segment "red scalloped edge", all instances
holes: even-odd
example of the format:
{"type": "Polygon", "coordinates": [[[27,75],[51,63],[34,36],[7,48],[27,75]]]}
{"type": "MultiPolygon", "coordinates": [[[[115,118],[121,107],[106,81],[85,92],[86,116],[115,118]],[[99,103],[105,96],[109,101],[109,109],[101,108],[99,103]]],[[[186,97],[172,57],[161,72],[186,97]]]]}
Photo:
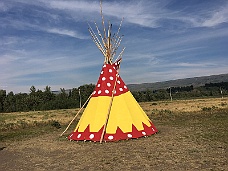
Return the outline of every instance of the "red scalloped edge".
{"type": "MultiPolygon", "coordinates": [[[[146,124],[142,123],[144,129],[139,131],[133,124],[132,127],[132,132],[127,132],[125,133],[118,127],[115,134],[109,134],[105,133],[104,136],[103,141],[115,141],[131,139],[136,138],[144,137],[149,136],[158,132],[158,131],[154,125],[150,121],[151,126],[147,126],[146,124]]],[[[75,130],[77,131],[71,133],[68,137],[69,140],[82,141],[92,141],[96,142],[100,141],[102,133],[104,127],[103,127],[97,132],[90,132],[90,126],[88,125],[84,132],[78,132],[78,130],[75,130]]]]}

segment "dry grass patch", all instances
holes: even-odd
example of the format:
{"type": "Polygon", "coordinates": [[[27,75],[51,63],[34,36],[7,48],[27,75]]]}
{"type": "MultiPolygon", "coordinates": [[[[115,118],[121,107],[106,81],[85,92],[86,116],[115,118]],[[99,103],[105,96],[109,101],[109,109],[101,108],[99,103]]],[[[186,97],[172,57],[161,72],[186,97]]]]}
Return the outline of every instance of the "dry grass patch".
{"type": "Polygon", "coordinates": [[[191,112],[200,111],[204,109],[202,108],[215,109],[220,109],[227,108],[228,106],[228,97],[224,97],[226,98],[213,98],[201,99],[183,100],[164,101],[151,102],[147,102],[141,103],[140,104],[145,111],[155,110],[162,111],[160,110],[165,110],[175,112],[191,112]]]}
{"type": "Polygon", "coordinates": [[[64,110],[59,110],[41,111],[37,111],[23,112],[5,113],[1,113],[0,116],[0,130],[4,130],[11,129],[10,126],[14,125],[15,129],[18,127],[19,128],[23,125],[32,126],[36,125],[40,123],[47,123],[51,121],[57,121],[61,124],[63,125],[68,123],[70,119],[72,119],[74,116],[78,111],[78,109],[62,109],[64,110]]]}
{"type": "Polygon", "coordinates": [[[61,110],[39,111],[22,112],[8,113],[1,113],[0,116],[0,141],[15,140],[19,140],[25,138],[27,138],[54,131],[69,123],[69,122],[74,116],[76,112],[77,114],[78,109],[65,109],[61,110]]]}
{"type": "MultiPolygon", "coordinates": [[[[49,130],[45,133],[35,136],[21,139],[20,141],[12,141],[10,140],[0,143],[0,147],[6,147],[0,153],[0,170],[149,170],[200,170],[204,171],[211,170],[226,170],[227,166],[227,149],[228,137],[227,133],[228,113],[228,108],[224,109],[216,109],[209,111],[179,112],[164,112],[159,114],[149,114],[159,131],[159,133],[155,135],[146,138],[142,138],[125,141],[113,142],[100,144],[91,142],[81,142],[69,141],[64,137],[58,137],[64,128],[49,130]]],[[[64,135],[67,136],[71,129],[64,135]]]]}
{"type": "MultiPolygon", "coordinates": [[[[78,109],[64,109],[60,110],[40,111],[23,112],[7,113],[0,113],[0,128],[1,132],[0,136],[1,138],[1,134],[4,134],[4,139],[6,139],[8,134],[12,137],[18,135],[15,133],[19,130],[22,131],[22,134],[26,134],[25,128],[29,131],[29,128],[34,128],[35,129],[38,127],[53,126],[57,128],[61,126],[66,127],[67,123],[68,124],[78,111],[78,109]],[[13,134],[11,130],[14,130],[15,134],[13,134]]],[[[159,120],[166,120],[169,116],[171,119],[174,114],[182,113],[191,112],[191,118],[193,114],[194,116],[194,112],[207,111],[211,111],[220,109],[224,109],[228,107],[228,97],[222,99],[220,98],[201,99],[185,100],[163,101],[150,102],[140,103],[145,112],[154,120],[158,119],[159,120]]],[[[71,126],[75,127],[76,123],[71,126]]],[[[76,121],[81,117],[79,116],[76,121]]]]}

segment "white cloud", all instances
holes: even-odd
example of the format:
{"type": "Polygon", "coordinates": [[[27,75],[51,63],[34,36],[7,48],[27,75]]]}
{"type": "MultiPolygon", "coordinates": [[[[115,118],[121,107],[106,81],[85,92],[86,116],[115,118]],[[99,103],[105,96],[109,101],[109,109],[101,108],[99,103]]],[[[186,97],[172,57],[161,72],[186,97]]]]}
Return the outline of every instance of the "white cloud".
{"type": "Polygon", "coordinates": [[[0,2],[0,9],[1,11],[5,11],[9,8],[2,2],[0,2]]]}
{"type": "Polygon", "coordinates": [[[225,5],[227,6],[221,8],[220,10],[216,11],[215,12],[211,14],[211,17],[207,19],[203,22],[202,21],[202,26],[207,27],[213,27],[220,24],[225,23],[227,23],[228,21],[228,5],[225,5]]]}
{"type": "Polygon", "coordinates": [[[44,3],[47,5],[48,5],[52,8],[64,10],[70,11],[69,10],[75,11],[94,12],[98,12],[99,10],[100,9],[96,7],[99,6],[99,2],[97,1],[79,1],[81,0],[75,1],[60,1],[54,0],[50,0],[48,1],[41,1],[44,3]]]}
{"type": "MultiPolygon", "coordinates": [[[[76,30],[77,29],[79,30],[79,28],[76,28],[73,30],[61,28],[61,26],[57,27],[49,26],[45,26],[29,23],[26,21],[21,21],[13,20],[11,21],[10,21],[7,27],[12,27],[16,29],[25,30],[29,30],[36,31],[34,30],[41,31],[56,34],[64,36],[75,37],[73,38],[83,39],[87,39],[90,37],[88,36],[83,34],[76,30]]],[[[11,37],[12,38],[8,38],[8,40],[3,44],[8,44],[13,43],[17,40],[15,38],[11,37]]]]}
{"type": "Polygon", "coordinates": [[[77,31],[63,29],[55,28],[45,29],[47,28],[41,28],[44,30],[50,33],[58,34],[61,35],[68,36],[80,39],[88,39],[89,37],[90,36],[86,36],[79,34],[81,33],[75,32],[77,31]]]}
{"type": "Polygon", "coordinates": [[[15,37],[5,37],[7,38],[2,38],[1,42],[0,43],[1,46],[14,44],[18,42],[17,38],[15,37]]]}
{"type": "Polygon", "coordinates": [[[16,61],[19,59],[17,56],[12,56],[14,55],[5,54],[7,55],[1,55],[0,57],[1,61],[0,65],[2,69],[5,65],[6,65],[16,61]]]}
{"type": "Polygon", "coordinates": [[[162,69],[163,67],[162,65],[156,66],[162,70],[159,71],[156,69],[151,70],[147,68],[140,66],[142,67],[129,68],[122,69],[120,74],[124,80],[126,84],[139,83],[150,83],[164,81],[179,79],[185,78],[189,78],[202,76],[206,76],[227,73],[227,66],[223,65],[219,67],[210,67],[212,66],[204,67],[196,66],[195,64],[191,64],[187,66],[189,67],[178,67],[167,70],[169,68],[166,68],[162,69]]]}
{"type": "MultiPolygon", "coordinates": [[[[118,22],[123,17],[125,18],[125,22],[138,25],[145,27],[155,28],[164,26],[164,22],[170,22],[171,26],[175,25],[179,25],[179,22],[185,23],[185,27],[212,27],[224,23],[228,23],[228,4],[221,8],[217,7],[213,10],[206,10],[206,5],[204,10],[202,8],[200,13],[194,13],[188,12],[183,9],[179,10],[173,10],[168,8],[169,1],[161,1],[157,2],[153,1],[142,1],[103,1],[103,12],[105,16],[105,20],[111,17],[118,20],[112,22],[118,22]]],[[[26,1],[21,1],[27,4],[39,6],[47,8],[61,11],[63,12],[76,21],[81,21],[83,20],[87,21],[100,20],[100,10],[99,1],[84,1],[78,0],[79,1],[48,0],[50,1],[42,0],[34,2],[26,1]]],[[[52,16],[52,11],[45,16],[52,16]]],[[[62,16],[60,14],[57,18],[62,16]]],[[[72,35],[71,32],[67,34],[72,35]]],[[[51,19],[56,18],[56,14],[55,17],[51,19]]],[[[4,4],[1,6],[5,6],[4,4]]]]}
{"type": "MultiPolygon", "coordinates": [[[[119,20],[123,17],[125,18],[125,22],[151,28],[163,27],[164,22],[169,22],[173,25],[178,25],[179,22],[185,23],[185,27],[212,27],[224,23],[228,22],[228,9],[227,4],[223,7],[216,6],[213,10],[208,10],[205,3],[205,8],[200,9],[194,13],[188,12],[183,9],[178,10],[178,9],[173,10],[167,7],[170,1],[142,1],[103,1],[103,12],[105,16],[105,19],[112,17],[119,20]]],[[[99,1],[85,1],[79,0],[75,1],[51,0],[48,1],[44,0],[34,1],[20,1],[26,4],[34,5],[61,11],[68,15],[76,21],[89,21],[100,20],[100,8],[99,1]]],[[[2,8],[6,8],[3,3],[2,8]]],[[[49,15],[53,15],[50,11],[49,15]]],[[[52,19],[56,18],[56,16],[52,19]]]]}
{"type": "MultiPolygon", "coordinates": [[[[127,46],[123,59],[121,73],[126,83],[143,82],[152,82],[196,76],[226,73],[228,63],[226,61],[220,62],[216,61],[221,54],[220,59],[227,58],[221,53],[226,53],[223,44],[221,47],[219,43],[227,42],[225,38],[228,36],[228,29],[222,25],[219,27],[214,27],[222,23],[227,22],[227,9],[216,6],[211,6],[209,11],[206,7],[199,10],[186,10],[188,7],[181,9],[177,5],[175,11],[167,4],[171,1],[135,1],[103,1],[103,11],[106,23],[110,19],[117,28],[122,17],[125,17],[123,28],[125,36],[121,45],[127,46]],[[213,62],[212,58],[216,58],[213,62]]],[[[29,84],[38,81],[46,74],[50,74],[54,81],[51,86],[55,89],[59,86],[66,88],[70,88],[74,85],[72,80],[74,80],[76,85],[81,85],[92,81],[95,82],[100,73],[93,73],[89,68],[100,68],[103,62],[102,55],[92,41],[84,40],[89,38],[89,33],[85,32],[86,21],[92,22],[95,20],[100,23],[100,17],[99,0],[95,1],[87,1],[39,0],[35,1],[25,0],[16,0],[14,1],[6,1],[10,4],[0,2],[0,9],[10,9],[15,10],[15,17],[6,13],[6,17],[0,17],[0,21],[7,21],[1,23],[1,35],[5,34],[0,44],[0,81],[1,85],[15,91],[19,90],[23,91],[24,86],[29,90],[29,84]],[[30,16],[26,17],[28,5],[32,5],[33,9],[30,16]],[[18,4],[21,9],[15,8],[18,4]]],[[[39,84],[42,88],[46,86],[45,78],[45,81],[39,84]]]]}
{"type": "Polygon", "coordinates": [[[213,63],[207,63],[205,62],[201,63],[197,63],[183,62],[178,63],[177,61],[177,63],[167,64],[166,68],[167,67],[176,67],[174,68],[179,67],[185,67],[183,68],[190,67],[192,68],[199,67],[201,68],[202,67],[210,67],[217,66],[217,64],[213,63]]]}

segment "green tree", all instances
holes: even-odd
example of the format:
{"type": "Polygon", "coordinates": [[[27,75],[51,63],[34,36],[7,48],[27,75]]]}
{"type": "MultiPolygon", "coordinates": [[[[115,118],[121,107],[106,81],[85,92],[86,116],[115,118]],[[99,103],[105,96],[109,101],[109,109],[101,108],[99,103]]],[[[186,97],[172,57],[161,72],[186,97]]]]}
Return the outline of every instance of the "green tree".
{"type": "Polygon", "coordinates": [[[16,111],[28,111],[29,110],[27,100],[28,94],[24,93],[20,93],[15,95],[16,103],[16,111]]]}
{"type": "Polygon", "coordinates": [[[46,86],[44,90],[43,97],[43,101],[46,102],[50,101],[55,99],[55,95],[54,94],[51,90],[51,87],[50,86],[46,86]]]}
{"type": "Polygon", "coordinates": [[[36,89],[35,86],[31,86],[30,89],[30,95],[32,95],[36,93],[36,89]]]}
{"type": "Polygon", "coordinates": [[[86,101],[90,95],[91,95],[95,88],[95,85],[93,84],[87,84],[83,85],[77,88],[80,89],[81,102],[82,104],[83,105],[86,101]]]}
{"type": "Polygon", "coordinates": [[[3,105],[4,101],[6,97],[6,90],[0,90],[0,112],[1,112],[5,111],[2,109],[4,108],[3,105]]]}
{"type": "Polygon", "coordinates": [[[5,99],[3,104],[4,108],[4,112],[15,112],[16,110],[16,99],[14,94],[11,90],[10,94],[9,92],[5,99]]]}

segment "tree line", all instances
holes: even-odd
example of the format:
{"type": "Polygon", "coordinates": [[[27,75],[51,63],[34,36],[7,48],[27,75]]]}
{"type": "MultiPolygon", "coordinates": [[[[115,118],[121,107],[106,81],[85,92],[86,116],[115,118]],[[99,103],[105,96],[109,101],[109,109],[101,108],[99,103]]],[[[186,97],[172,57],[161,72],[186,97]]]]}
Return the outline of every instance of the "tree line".
{"type": "Polygon", "coordinates": [[[166,89],[153,90],[139,91],[132,92],[132,93],[138,102],[155,101],[161,100],[178,99],[186,99],[195,98],[214,97],[223,97],[228,95],[228,82],[222,82],[220,83],[209,83],[199,87],[193,87],[193,85],[189,86],[175,87],[170,87],[166,89]]]}
{"type": "MultiPolygon", "coordinates": [[[[55,93],[52,91],[50,86],[46,86],[43,91],[35,88],[35,86],[31,86],[29,93],[21,93],[15,94],[10,91],[7,95],[5,90],[0,90],[0,113],[5,112],[13,112],[39,110],[50,110],[61,109],[78,108],[85,103],[87,99],[91,94],[95,88],[95,84],[87,84],[79,87],[68,90],[61,88],[59,92],[55,93]]],[[[228,95],[228,82],[223,82],[219,83],[210,83],[200,87],[187,86],[177,87],[170,87],[166,89],[152,90],[140,91],[136,91],[132,92],[133,96],[135,97],[138,102],[143,102],[163,100],[176,99],[198,98],[205,97],[222,97],[228,95]]]]}
{"type": "Polygon", "coordinates": [[[59,93],[53,93],[50,86],[46,86],[44,90],[45,91],[37,90],[36,90],[35,86],[31,86],[29,94],[25,93],[21,93],[15,94],[13,92],[9,92],[7,95],[5,90],[0,90],[0,112],[15,112],[22,111],[43,110],[48,110],[63,109],[76,108],[80,107],[80,104],[84,104],[87,99],[93,91],[96,85],[90,84],[86,85],[84,85],[77,88],[74,88],[68,91],[67,91],[63,88],[61,88],[59,93]]]}

